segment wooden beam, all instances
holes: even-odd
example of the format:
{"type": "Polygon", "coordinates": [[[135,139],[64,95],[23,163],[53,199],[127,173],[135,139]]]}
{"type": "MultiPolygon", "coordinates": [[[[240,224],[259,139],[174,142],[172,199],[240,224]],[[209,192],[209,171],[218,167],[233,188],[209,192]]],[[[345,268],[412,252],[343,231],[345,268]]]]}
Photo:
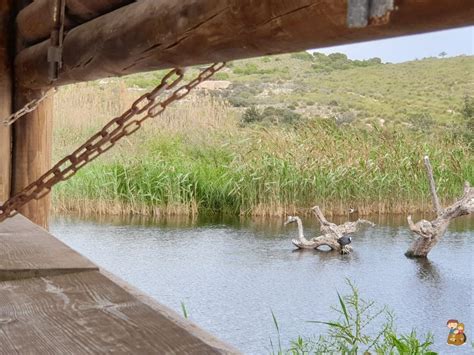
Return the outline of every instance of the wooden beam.
{"type": "Polygon", "coordinates": [[[11,131],[10,127],[4,127],[1,122],[12,113],[12,68],[13,58],[12,33],[14,12],[12,0],[0,2],[0,201],[5,201],[9,198],[10,194],[11,164],[11,131]]]}
{"type": "MultiPolygon", "coordinates": [[[[26,44],[30,44],[37,43],[47,39],[50,35],[54,25],[52,14],[55,0],[37,0],[20,11],[17,17],[17,24],[18,34],[26,44]]],[[[134,2],[134,0],[66,0],[65,30],[69,30],[79,25],[104,14],[112,11],[120,7],[134,2]]]]}
{"type": "MultiPolygon", "coordinates": [[[[348,28],[347,23],[347,0],[296,0],[292,1],[256,0],[141,0],[97,18],[73,29],[67,34],[64,44],[64,65],[59,80],[53,84],[58,85],[178,66],[186,66],[288,52],[367,40],[377,39],[469,25],[474,23],[474,2],[470,0],[400,0],[396,2],[396,9],[382,18],[373,19],[366,28],[348,28]]],[[[48,42],[46,41],[21,51],[16,59],[16,67],[19,83],[26,88],[49,87],[47,58],[48,42]]]]}
{"type": "MultiPolygon", "coordinates": [[[[53,99],[50,97],[43,101],[36,110],[20,118],[14,125],[13,154],[13,169],[12,194],[16,194],[31,183],[37,179],[51,167],[52,151],[52,121],[53,99]]],[[[32,201],[18,211],[35,223],[45,228],[48,228],[48,220],[50,208],[50,194],[38,201],[32,201]]],[[[42,96],[43,90],[28,90],[23,88],[17,89],[15,95],[15,109],[20,109],[27,103],[42,96]]]]}

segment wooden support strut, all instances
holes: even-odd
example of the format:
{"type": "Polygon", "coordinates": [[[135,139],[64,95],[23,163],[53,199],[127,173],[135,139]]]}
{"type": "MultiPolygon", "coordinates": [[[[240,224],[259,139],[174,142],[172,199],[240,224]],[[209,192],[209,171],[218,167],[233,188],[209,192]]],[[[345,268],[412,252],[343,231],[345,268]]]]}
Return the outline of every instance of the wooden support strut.
{"type": "MultiPolygon", "coordinates": [[[[12,112],[12,70],[13,54],[12,37],[11,39],[13,20],[12,21],[13,7],[13,0],[0,2],[0,121],[9,116],[12,112]]],[[[6,201],[10,196],[11,162],[11,128],[3,126],[1,121],[0,124],[0,201],[6,201]]]]}
{"type": "MultiPolygon", "coordinates": [[[[50,168],[52,155],[52,114],[53,104],[52,97],[48,96],[37,107],[34,111],[23,116],[14,123],[12,131],[11,156],[11,197],[35,181],[46,171],[50,168]]],[[[47,228],[50,208],[50,198],[48,196],[38,201],[33,201],[18,210],[33,222],[42,227],[47,228]]],[[[41,89],[31,90],[21,86],[16,77],[11,93],[14,111],[18,111],[33,100],[41,98],[48,89],[41,89]]],[[[11,15],[30,5],[31,0],[17,0],[10,10],[11,15]]],[[[17,52],[23,49],[24,41],[17,35],[14,39],[17,52]]],[[[11,33],[18,32],[11,28],[11,33]]]]}
{"type": "MultiPolygon", "coordinates": [[[[40,103],[35,111],[27,114],[17,121],[14,125],[13,156],[13,164],[12,195],[17,193],[40,177],[51,167],[52,161],[52,138],[53,98],[50,96],[40,103]]],[[[30,202],[18,211],[33,222],[42,227],[47,229],[50,207],[50,196],[48,195],[39,200],[34,200],[30,202]]],[[[15,108],[19,109],[32,100],[40,97],[44,94],[42,90],[30,90],[22,88],[17,88],[15,95],[15,108]]]]}
{"type": "MultiPolygon", "coordinates": [[[[376,19],[363,28],[348,28],[347,0],[296,0],[292,1],[252,0],[142,0],[122,7],[72,29],[65,37],[63,52],[63,69],[54,86],[173,67],[179,67],[296,51],[327,46],[418,33],[474,24],[474,2],[470,0],[400,0],[395,3],[395,8],[384,16],[383,21],[376,19]]],[[[23,50],[16,58],[16,68],[18,81],[22,86],[30,88],[44,88],[52,85],[48,77],[47,53],[49,42],[45,41],[23,50]]],[[[23,26],[29,17],[18,17],[19,27],[23,26]]]]}

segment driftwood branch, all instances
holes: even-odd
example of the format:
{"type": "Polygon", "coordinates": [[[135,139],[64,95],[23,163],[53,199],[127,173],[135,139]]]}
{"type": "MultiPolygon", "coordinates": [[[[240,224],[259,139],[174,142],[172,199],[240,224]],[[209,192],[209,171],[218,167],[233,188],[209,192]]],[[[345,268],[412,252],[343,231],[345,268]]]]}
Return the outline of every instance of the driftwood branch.
{"type": "Polygon", "coordinates": [[[411,216],[407,217],[408,226],[412,232],[418,236],[405,254],[407,257],[426,257],[431,250],[439,241],[444,234],[451,220],[461,216],[470,214],[474,212],[474,190],[467,181],[465,182],[463,196],[450,206],[444,209],[440,206],[436,191],[432,171],[428,157],[425,157],[425,165],[427,168],[427,174],[430,181],[430,185],[433,202],[438,217],[432,221],[422,220],[414,224],[411,216]]]}
{"type": "Polygon", "coordinates": [[[302,222],[300,218],[296,216],[289,216],[287,222],[286,220],[285,225],[295,222],[298,226],[298,239],[293,239],[292,242],[298,249],[316,249],[322,246],[327,246],[331,249],[340,252],[344,254],[352,252],[352,247],[348,245],[342,246],[338,243],[338,239],[348,234],[354,233],[360,225],[367,224],[373,226],[372,222],[360,219],[355,222],[347,222],[341,225],[337,225],[327,220],[318,206],[316,206],[311,209],[322,226],[320,228],[322,235],[307,240],[304,234],[302,222]]]}
{"type": "Polygon", "coordinates": [[[424,157],[424,162],[428,177],[432,199],[433,205],[437,216],[439,216],[442,214],[443,210],[440,204],[436,189],[436,186],[433,174],[432,166],[431,166],[428,155],[424,157]]]}

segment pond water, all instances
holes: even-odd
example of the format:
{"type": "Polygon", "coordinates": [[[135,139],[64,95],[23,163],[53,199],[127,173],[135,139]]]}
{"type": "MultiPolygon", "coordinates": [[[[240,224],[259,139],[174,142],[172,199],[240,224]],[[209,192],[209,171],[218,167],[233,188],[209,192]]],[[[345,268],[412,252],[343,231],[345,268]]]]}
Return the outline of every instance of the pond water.
{"type": "MultiPolygon", "coordinates": [[[[342,256],[336,253],[311,251],[294,252],[290,240],[296,236],[296,225],[283,226],[282,219],[250,220],[202,217],[195,221],[172,219],[161,221],[126,219],[84,219],[56,216],[51,227],[52,233],[71,247],[181,314],[181,301],[185,304],[191,320],[247,354],[264,354],[270,351],[270,338],[276,343],[277,338],[271,312],[278,319],[283,346],[299,335],[310,336],[324,332],[325,326],[307,322],[311,320],[334,320],[338,317],[330,307],[337,304],[337,291],[346,295],[349,290],[345,279],[349,278],[357,285],[363,298],[376,301],[380,305],[387,305],[395,312],[397,329],[406,333],[415,327],[420,335],[432,330],[435,336],[434,348],[442,353],[469,353],[473,350],[470,344],[474,336],[473,297],[473,266],[474,218],[461,218],[453,222],[442,240],[430,254],[428,260],[411,260],[403,256],[412,239],[406,227],[404,218],[395,216],[373,217],[376,227],[362,230],[353,235],[354,252],[350,255],[342,256]],[[453,318],[465,323],[468,343],[455,349],[446,345],[447,334],[446,321],[453,318]]],[[[313,219],[304,219],[306,236],[316,236],[319,228],[313,219]]]]}

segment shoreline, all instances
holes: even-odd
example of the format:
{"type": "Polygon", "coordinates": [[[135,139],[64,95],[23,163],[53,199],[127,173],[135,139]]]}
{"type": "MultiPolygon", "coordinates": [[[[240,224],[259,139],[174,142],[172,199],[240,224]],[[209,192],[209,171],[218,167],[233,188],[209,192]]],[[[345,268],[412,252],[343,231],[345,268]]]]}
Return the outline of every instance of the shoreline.
{"type": "MultiPolygon", "coordinates": [[[[52,212],[57,215],[77,215],[87,217],[101,216],[142,217],[157,218],[180,217],[195,218],[200,215],[216,215],[240,217],[282,217],[290,215],[296,215],[304,217],[313,215],[310,208],[318,203],[306,207],[294,205],[260,205],[245,211],[235,212],[228,210],[212,210],[204,208],[199,208],[197,203],[183,204],[175,204],[167,206],[158,205],[152,206],[140,203],[123,203],[119,201],[106,201],[82,199],[71,201],[57,200],[53,202],[52,212]]],[[[390,215],[429,214],[433,213],[433,208],[430,200],[416,203],[406,201],[370,202],[357,202],[349,203],[324,201],[320,206],[326,216],[333,217],[341,217],[348,216],[348,208],[356,208],[356,216],[390,215]]],[[[448,205],[453,201],[443,200],[442,205],[448,205]]]]}

